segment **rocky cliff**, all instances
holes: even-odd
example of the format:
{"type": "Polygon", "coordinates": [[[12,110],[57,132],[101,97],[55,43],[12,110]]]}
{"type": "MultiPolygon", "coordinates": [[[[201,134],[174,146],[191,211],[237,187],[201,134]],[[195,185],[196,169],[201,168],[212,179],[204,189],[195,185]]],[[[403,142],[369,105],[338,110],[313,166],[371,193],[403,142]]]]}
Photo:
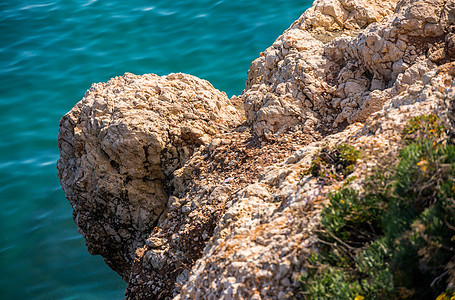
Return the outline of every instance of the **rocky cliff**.
{"type": "Polygon", "coordinates": [[[108,265],[128,282],[126,297],[130,299],[163,299],[170,296],[179,299],[280,299],[296,297],[300,294],[298,279],[307,269],[307,260],[317,251],[321,212],[330,194],[345,185],[362,193],[365,180],[378,163],[387,157],[392,165],[402,147],[403,131],[409,120],[422,115],[441,115],[450,125],[455,83],[455,1],[449,0],[348,0],[318,0],[251,64],[245,89],[241,95],[230,99],[206,81],[186,74],[172,74],[161,77],[151,74],[140,76],[129,74],[92,86],[81,101],[60,121],[58,176],[74,211],[73,215],[79,231],[85,237],[90,254],[101,254],[108,265]],[[313,169],[314,160],[320,153],[346,144],[362,153],[350,170],[323,183],[313,169]]]}

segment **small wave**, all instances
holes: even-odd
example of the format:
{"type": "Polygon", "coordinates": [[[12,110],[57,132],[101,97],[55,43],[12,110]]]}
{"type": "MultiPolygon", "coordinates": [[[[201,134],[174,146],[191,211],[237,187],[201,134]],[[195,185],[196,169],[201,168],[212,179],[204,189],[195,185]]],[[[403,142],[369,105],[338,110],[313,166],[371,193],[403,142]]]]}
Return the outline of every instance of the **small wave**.
{"type": "Polygon", "coordinates": [[[150,7],[146,7],[141,9],[141,11],[145,11],[143,12],[147,11],[150,11],[155,9],[157,7],[152,6],[150,7]]]}
{"type": "Polygon", "coordinates": [[[206,18],[209,16],[206,14],[201,14],[197,15],[194,17],[195,19],[202,18],[206,18]]]}
{"type": "Polygon", "coordinates": [[[39,167],[43,167],[51,165],[56,164],[56,161],[54,160],[49,161],[43,162],[38,164],[39,167]]]}
{"type": "Polygon", "coordinates": [[[178,12],[175,11],[163,10],[158,10],[157,13],[162,16],[169,16],[174,15],[178,12]]]}
{"type": "Polygon", "coordinates": [[[94,3],[98,1],[96,0],[91,0],[86,3],[81,5],[84,7],[89,6],[94,3]]]}
{"type": "Polygon", "coordinates": [[[57,4],[54,2],[50,2],[52,3],[38,4],[28,5],[20,8],[20,10],[28,10],[32,9],[45,7],[55,5],[53,4],[57,4]]]}

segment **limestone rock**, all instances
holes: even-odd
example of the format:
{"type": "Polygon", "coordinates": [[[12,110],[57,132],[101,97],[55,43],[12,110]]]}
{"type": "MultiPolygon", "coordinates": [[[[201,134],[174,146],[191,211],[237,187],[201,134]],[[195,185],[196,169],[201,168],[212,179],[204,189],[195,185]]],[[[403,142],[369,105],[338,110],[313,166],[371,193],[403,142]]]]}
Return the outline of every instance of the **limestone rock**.
{"type": "Polygon", "coordinates": [[[104,83],[94,84],[79,103],[61,119],[58,139],[61,157],[58,162],[58,175],[67,197],[73,208],[73,215],[79,231],[84,236],[90,253],[102,255],[109,265],[127,281],[136,248],[142,245],[164,210],[168,200],[169,182],[175,169],[180,168],[196,148],[209,142],[212,135],[226,130],[238,124],[241,118],[224,93],[217,90],[208,82],[186,74],[173,74],[163,77],[151,74],[140,76],[127,73],[104,83]]]}
{"type": "Polygon", "coordinates": [[[221,219],[205,249],[202,257],[197,261],[189,274],[188,279],[176,299],[293,299],[298,297],[298,276],[307,271],[304,264],[315,250],[315,232],[319,227],[320,211],[328,193],[341,187],[343,182],[335,182],[322,186],[317,179],[306,173],[315,154],[324,147],[334,147],[341,144],[347,144],[362,150],[363,156],[369,159],[359,159],[351,176],[356,179],[349,183],[350,187],[361,189],[362,183],[368,173],[381,157],[395,158],[401,146],[401,132],[409,119],[420,115],[440,113],[444,102],[449,102],[452,109],[455,93],[455,63],[449,63],[429,71],[423,75],[424,80],[413,84],[410,88],[414,93],[404,92],[386,101],[381,109],[368,117],[365,123],[356,123],[347,127],[344,131],[328,136],[321,140],[302,147],[286,160],[264,169],[256,183],[250,184],[233,195],[231,200],[226,205],[226,212],[221,219]]]}
{"type": "Polygon", "coordinates": [[[392,13],[395,7],[397,0],[382,1],[378,0],[367,1],[363,0],[316,0],[311,7],[291,27],[315,31],[315,33],[328,34],[328,32],[333,32],[345,30],[356,30],[364,28],[371,23],[380,21],[386,16],[392,13]]]}
{"type": "Polygon", "coordinates": [[[364,7],[346,12],[347,1],[320,0],[315,2],[312,7],[252,63],[248,73],[246,88],[240,97],[244,99],[246,118],[258,135],[269,137],[279,135],[286,131],[313,130],[329,133],[341,130],[348,124],[365,121],[370,114],[380,109],[385,100],[397,95],[422,76],[427,71],[443,63],[453,60],[453,48],[454,2],[450,0],[435,0],[401,1],[395,6],[395,1],[349,1],[349,7],[364,7]],[[353,30],[364,27],[369,25],[356,36],[352,36],[353,30]],[[360,16],[351,19],[351,14],[360,16]],[[321,38],[321,34],[326,34],[326,38],[321,38]],[[332,34],[337,29],[337,36],[332,34]]]}
{"type": "Polygon", "coordinates": [[[395,158],[400,147],[402,129],[409,118],[436,112],[454,129],[455,59],[455,0],[317,0],[305,13],[251,64],[243,94],[230,100],[207,82],[188,75],[172,74],[166,77],[125,74],[106,83],[93,85],[84,98],[62,119],[59,137],[61,157],[58,163],[58,174],[74,210],[74,218],[92,254],[102,254],[108,264],[128,281],[127,299],[275,299],[296,297],[298,275],[306,272],[305,262],[315,250],[315,231],[319,226],[320,212],[328,193],[346,184],[360,191],[365,178],[381,157],[395,158]],[[359,159],[349,182],[338,179],[323,186],[307,171],[315,154],[325,147],[334,147],[340,144],[348,144],[362,151],[367,159],[359,159]],[[235,108],[245,109],[246,124],[237,126],[243,119],[235,108]]]}
{"type": "Polygon", "coordinates": [[[201,257],[206,244],[213,234],[214,229],[224,214],[226,204],[231,200],[234,193],[249,184],[255,181],[262,169],[284,159],[291,154],[297,145],[305,144],[314,139],[309,134],[304,134],[290,138],[286,141],[274,143],[266,143],[256,137],[245,127],[240,127],[229,133],[215,135],[210,144],[199,148],[183,167],[174,172],[175,177],[172,181],[174,188],[174,194],[169,199],[165,218],[160,222],[147,239],[145,246],[137,250],[126,294],[128,299],[161,299],[174,296],[178,294],[182,285],[187,281],[189,272],[197,259],[201,257]]]}

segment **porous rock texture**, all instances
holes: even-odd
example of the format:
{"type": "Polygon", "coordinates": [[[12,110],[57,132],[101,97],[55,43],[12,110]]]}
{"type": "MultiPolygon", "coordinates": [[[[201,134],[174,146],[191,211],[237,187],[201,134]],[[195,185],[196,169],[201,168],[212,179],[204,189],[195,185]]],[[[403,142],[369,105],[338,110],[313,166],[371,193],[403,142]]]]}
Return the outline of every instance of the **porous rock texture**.
{"type": "Polygon", "coordinates": [[[102,254],[110,266],[121,273],[128,283],[126,297],[132,299],[282,299],[298,297],[298,276],[306,271],[308,257],[317,250],[315,232],[319,227],[320,212],[329,192],[346,185],[361,192],[364,179],[384,157],[392,165],[402,144],[401,133],[407,121],[416,116],[434,113],[454,124],[455,70],[455,0],[403,0],[399,1],[357,0],[317,0],[305,13],[251,64],[244,92],[229,101],[206,82],[187,75],[172,74],[167,77],[126,75],[92,87],[81,102],[62,119],[59,140],[61,152],[58,168],[63,187],[73,206],[75,219],[92,252],[102,254]],[[332,148],[345,143],[361,150],[361,156],[348,178],[336,179],[323,184],[308,172],[312,159],[323,149],[332,148]],[[201,93],[206,96],[185,106],[179,96],[186,93],[201,93]],[[175,102],[185,107],[175,120],[173,112],[175,102]],[[129,224],[122,223],[117,215],[129,216],[129,224]],[[118,136],[111,135],[120,128],[130,128],[118,136]],[[143,91],[161,90],[158,94],[144,95],[143,91]],[[126,205],[129,213],[118,213],[118,209],[126,205]],[[240,125],[242,106],[243,102],[245,122],[240,125]],[[127,163],[130,159],[141,156],[138,163],[127,163]],[[173,84],[179,85],[182,89],[166,89],[173,84]],[[118,142],[128,136],[128,143],[118,142]],[[129,232],[126,239],[120,232],[129,232]],[[141,103],[136,112],[136,102],[141,103]]]}
{"type": "Polygon", "coordinates": [[[455,8],[452,1],[435,0],[401,1],[397,4],[393,1],[323,1],[315,1],[314,6],[310,9],[252,63],[248,75],[246,88],[241,97],[244,99],[246,119],[258,135],[267,137],[292,130],[335,132],[343,129],[346,125],[365,121],[370,114],[379,110],[386,100],[398,94],[436,65],[453,59],[454,47],[452,28],[454,22],[455,8]],[[371,24],[357,34],[357,29],[366,26],[371,24]],[[347,7],[354,9],[349,11],[347,7]]]}
{"type": "Polygon", "coordinates": [[[177,296],[182,285],[187,279],[192,266],[203,254],[204,247],[212,235],[216,226],[225,213],[226,205],[237,192],[255,180],[264,168],[283,159],[295,151],[297,146],[311,141],[315,138],[307,134],[294,135],[285,141],[271,142],[266,143],[257,138],[247,127],[241,126],[229,133],[216,135],[208,145],[199,148],[181,169],[174,171],[174,178],[171,183],[174,187],[174,193],[169,199],[166,215],[166,219],[158,224],[146,241],[146,245],[138,250],[127,289],[127,298],[133,299],[162,298],[177,296]]]}
{"type": "Polygon", "coordinates": [[[342,187],[348,181],[347,186],[362,191],[362,183],[379,161],[386,157],[392,165],[401,146],[401,133],[408,120],[419,115],[436,114],[446,110],[443,103],[447,101],[452,108],[454,104],[455,88],[455,63],[450,63],[428,71],[424,80],[411,85],[412,93],[403,93],[387,101],[379,111],[373,114],[363,123],[354,123],[341,132],[327,136],[323,139],[300,148],[285,160],[265,169],[260,173],[258,181],[247,186],[233,195],[225,207],[226,211],[215,229],[212,237],[204,250],[202,258],[198,260],[189,275],[188,279],[176,299],[292,299],[299,297],[298,278],[301,274],[307,272],[308,260],[311,254],[315,253],[317,240],[315,233],[319,226],[319,218],[320,210],[329,193],[342,187]],[[362,156],[357,162],[354,172],[342,181],[334,181],[323,184],[307,172],[315,155],[323,149],[333,148],[341,144],[348,144],[361,151],[362,156]]]}
{"type": "Polygon", "coordinates": [[[241,118],[225,94],[215,89],[209,82],[184,74],[173,74],[163,77],[151,74],[140,76],[127,73],[123,76],[114,78],[106,83],[93,84],[79,103],[61,119],[58,139],[61,156],[57,165],[59,177],[64,190],[74,210],[73,215],[80,233],[85,237],[89,253],[102,255],[109,266],[119,273],[124,279],[128,279],[136,248],[142,245],[166,207],[170,191],[168,183],[174,170],[182,166],[196,147],[209,142],[212,135],[224,131],[240,122],[241,118]]]}

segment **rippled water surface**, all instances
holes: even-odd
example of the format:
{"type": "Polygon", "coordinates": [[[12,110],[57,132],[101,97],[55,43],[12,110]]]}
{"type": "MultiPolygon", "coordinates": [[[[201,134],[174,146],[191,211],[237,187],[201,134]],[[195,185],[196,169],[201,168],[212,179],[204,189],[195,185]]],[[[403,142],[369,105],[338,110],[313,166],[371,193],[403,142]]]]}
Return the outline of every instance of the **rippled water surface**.
{"type": "Polygon", "coordinates": [[[0,0],[0,271],[0,299],[122,299],[126,284],[104,264],[102,258],[89,255],[72,219],[72,210],[61,189],[57,178],[55,165],[58,158],[57,137],[59,120],[83,95],[93,82],[106,81],[112,77],[128,72],[137,74],[152,73],[163,75],[173,72],[186,72],[208,80],[216,87],[229,95],[240,94],[243,89],[249,64],[311,4],[309,0],[243,1],[239,0],[207,1],[160,0],[152,1],[96,0],[84,1],[74,0],[44,1],[0,0]]]}

